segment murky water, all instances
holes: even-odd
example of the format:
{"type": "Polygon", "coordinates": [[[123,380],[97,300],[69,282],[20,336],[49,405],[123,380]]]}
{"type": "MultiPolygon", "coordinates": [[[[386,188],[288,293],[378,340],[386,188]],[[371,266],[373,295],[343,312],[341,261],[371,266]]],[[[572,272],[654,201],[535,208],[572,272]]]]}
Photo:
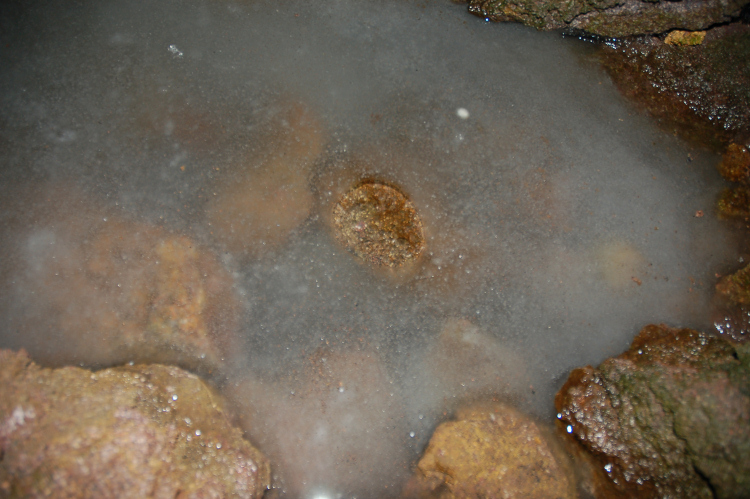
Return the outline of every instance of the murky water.
{"type": "Polygon", "coordinates": [[[119,322],[130,307],[145,306],[111,291],[123,286],[137,289],[142,283],[139,242],[126,252],[93,242],[97,257],[120,262],[99,277],[56,284],[55,275],[92,265],[91,234],[116,218],[127,221],[108,238],[125,241],[160,226],[137,241],[184,236],[221,264],[201,263],[195,272],[231,276],[207,286],[208,293],[234,294],[237,303],[210,317],[210,333],[234,338],[218,368],[225,393],[237,406],[248,434],[273,460],[281,491],[292,497],[383,497],[396,494],[435,425],[463,400],[494,397],[508,400],[539,417],[551,418],[553,396],[573,366],[596,363],[623,350],[641,326],[653,322],[708,328],[707,306],[717,270],[727,268],[736,252],[732,238],[712,215],[720,180],[713,167],[717,159],[662,133],[618,96],[607,77],[586,59],[584,44],[517,26],[487,24],[449,2],[253,2],[203,1],[144,3],[117,0],[79,3],[26,2],[0,6],[0,180],[3,190],[0,347],[25,348],[42,362],[105,365],[118,359],[105,351],[119,322]],[[333,235],[330,212],[337,198],[363,176],[397,185],[411,200],[425,222],[426,249],[415,265],[398,274],[375,269],[341,247],[333,235]],[[85,328],[86,338],[70,339],[85,328]]]}

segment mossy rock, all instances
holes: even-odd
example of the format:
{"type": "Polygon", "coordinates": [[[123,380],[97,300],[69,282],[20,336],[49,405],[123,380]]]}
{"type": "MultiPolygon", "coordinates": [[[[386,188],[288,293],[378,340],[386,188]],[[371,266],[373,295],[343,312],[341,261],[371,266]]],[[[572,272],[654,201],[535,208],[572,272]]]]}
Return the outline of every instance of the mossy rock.
{"type": "Polygon", "coordinates": [[[555,402],[561,427],[594,457],[614,496],[661,497],[750,497],[750,374],[745,347],[736,347],[723,339],[692,330],[652,325],[642,329],[627,352],[603,362],[598,368],[588,366],[574,370],[556,397],[555,402]]]}

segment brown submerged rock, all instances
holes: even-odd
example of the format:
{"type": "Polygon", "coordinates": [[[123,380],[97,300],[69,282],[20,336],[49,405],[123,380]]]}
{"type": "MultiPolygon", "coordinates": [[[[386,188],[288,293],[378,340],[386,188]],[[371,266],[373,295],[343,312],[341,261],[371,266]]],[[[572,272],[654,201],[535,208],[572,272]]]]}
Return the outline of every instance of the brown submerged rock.
{"type": "Polygon", "coordinates": [[[410,200],[395,187],[376,181],[363,181],[348,191],[334,207],[333,220],[337,237],[344,246],[360,258],[376,266],[400,267],[417,260],[426,247],[422,221],[410,200]]]}
{"type": "Polygon", "coordinates": [[[584,447],[597,464],[605,489],[598,494],[607,497],[749,497],[750,492],[750,364],[746,346],[735,347],[722,339],[689,329],[677,329],[652,325],[643,329],[626,352],[617,357],[608,359],[597,368],[588,366],[574,370],[555,398],[561,428],[584,447]]]}
{"type": "Polygon", "coordinates": [[[576,497],[572,471],[566,459],[540,426],[514,409],[500,404],[487,407],[475,407],[462,410],[457,414],[457,420],[441,424],[435,431],[428,446],[418,464],[416,476],[408,485],[404,497],[433,498],[531,498],[548,499],[576,497]]]}
{"type": "Polygon", "coordinates": [[[130,361],[175,364],[188,369],[212,372],[218,370],[235,351],[239,302],[234,293],[232,278],[212,253],[185,236],[173,234],[162,228],[128,219],[103,206],[68,184],[49,184],[35,193],[26,193],[7,209],[16,217],[3,233],[7,259],[0,264],[9,284],[23,303],[16,311],[6,312],[14,344],[27,348],[33,356],[48,365],[81,364],[91,366],[110,366],[130,361]],[[25,210],[24,202],[32,207],[25,210]]]}
{"type": "Polygon", "coordinates": [[[224,249],[239,257],[257,258],[278,247],[288,240],[291,232],[307,219],[310,214],[314,201],[308,182],[313,164],[324,147],[324,133],[321,124],[309,109],[300,104],[291,104],[281,111],[265,136],[258,140],[260,152],[238,160],[234,166],[227,168],[226,172],[214,188],[214,194],[206,208],[206,217],[212,235],[224,249]]]}
{"type": "Polygon", "coordinates": [[[49,497],[104,498],[140,497],[172,498],[227,497],[260,498],[268,486],[270,473],[268,462],[251,444],[242,438],[242,432],[231,424],[220,397],[197,377],[178,368],[158,365],[118,367],[95,372],[73,367],[46,369],[34,364],[23,351],[0,350],[0,497],[49,497]]]}

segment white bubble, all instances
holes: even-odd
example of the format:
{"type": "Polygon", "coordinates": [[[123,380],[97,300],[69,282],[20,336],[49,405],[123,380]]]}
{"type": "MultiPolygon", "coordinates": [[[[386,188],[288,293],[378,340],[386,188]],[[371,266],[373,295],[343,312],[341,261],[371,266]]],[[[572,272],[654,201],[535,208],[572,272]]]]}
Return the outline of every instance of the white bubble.
{"type": "Polygon", "coordinates": [[[169,45],[168,49],[170,53],[177,57],[181,57],[183,56],[183,52],[180,51],[176,46],[177,45],[171,44],[173,45],[169,45]]]}
{"type": "Polygon", "coordinates": [[[456,112],[457,116],[462,119],[468,119],[470,115],[469,111],[465,108],[458,108],[456,112]]]}
{"type": "Polygon", "coordinates": [[[201,430],[200,431],[199,429],[195,431],[195,435],[197,436],[201,436],[202,433],[201,430]]]}
{"type": "Polygon", "coordinates": [[[572,425],[568,425],[566,429],[567,433],[572,433],[573,429],[572,425]]]}

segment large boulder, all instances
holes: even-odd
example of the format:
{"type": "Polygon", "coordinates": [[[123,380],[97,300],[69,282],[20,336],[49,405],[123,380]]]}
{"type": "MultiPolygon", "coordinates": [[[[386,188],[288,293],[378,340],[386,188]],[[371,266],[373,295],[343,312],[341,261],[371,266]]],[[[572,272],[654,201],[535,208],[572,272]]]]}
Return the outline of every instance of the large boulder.
{"type": "Polygon", "coordinates": [[[595,462],[610,495],[617,497],[680,497],[711,498],[750,497],[750,352],[746,345],[734,346],[722,338],[687,329],[674,329],[664,326],[651,325],[644,328],[634,340],[629,350],[618,356],[607,360],[597,368],[589,366],[575,369],[554,400],[562,430],[584,447],[595,462]]]}
{"type": "Polygon", "coordinates": [[[542,427],[513,408],[503,405],[494,405],[488,407],[476,406],[459,411],[456,421],[443,422],[435,431],[428,446],[418,464],[415,476],[404,492],[404,497],[449,499],[458,498],[530,498],[559,499],[576,497],[573,473],[566,459],[542,427]]]}
{"type": "Polygon", "coordinates": [[[519,22],[540,29],[575,28],[606,37],[620,37],[629,35],[662,33],[675,29],[696,31],[705,29],[716,24],[726,23],[739,16],[746,0],[574,0],[570,1],[552,0],[469,0],[469,11],[474,14],[495,21],[519,22]]]}
{"type": "Polygon", "coordinates": [[[34,364],[23,351],[0,350],[0,497],[61,497],[94,498],[148,497],[163,498],[235,497],[252,498],[261,497],[269,484],[270,474],[268,461],[242,436],[242,431],[232,425],[219,397],[197,377],[178,368],[158,365],[118,367],[95,372],[74,367],[47,369],[34,364]]]}

